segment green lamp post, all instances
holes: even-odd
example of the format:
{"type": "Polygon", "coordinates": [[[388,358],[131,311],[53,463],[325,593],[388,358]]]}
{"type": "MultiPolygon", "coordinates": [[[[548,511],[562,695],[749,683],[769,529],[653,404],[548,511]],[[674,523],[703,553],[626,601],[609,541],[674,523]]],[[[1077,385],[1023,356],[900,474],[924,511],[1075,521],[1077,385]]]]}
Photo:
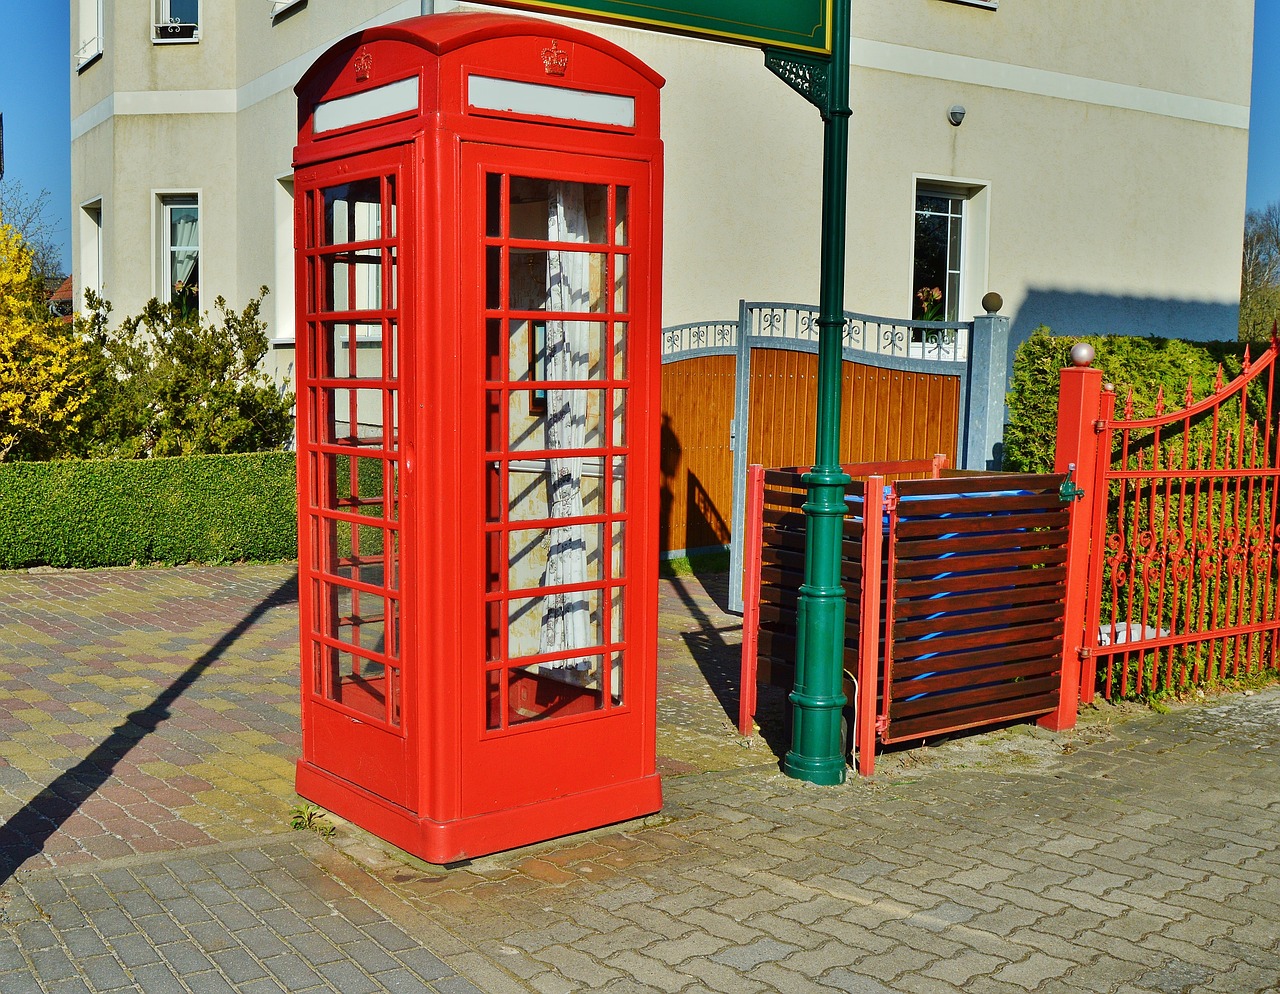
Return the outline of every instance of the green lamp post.
{"type": "Polygon", "coordinates": [[[793,742],[782,764],[787,775],[820,785],[844,783],[846,771],[842,734],[845,597],[840,570],[847,477],[839,462],[848,162],[850,33],[849,0],[835,0],[832,9],[832,41],[830,58],[804,56],[766,49],[766,65],[819,109],[825,119],[816,445],[814,465],[805,478],[808,488],[805,570],[799,598],[797,656],[794,688],[790,696],[793,708],[793,742]]]}

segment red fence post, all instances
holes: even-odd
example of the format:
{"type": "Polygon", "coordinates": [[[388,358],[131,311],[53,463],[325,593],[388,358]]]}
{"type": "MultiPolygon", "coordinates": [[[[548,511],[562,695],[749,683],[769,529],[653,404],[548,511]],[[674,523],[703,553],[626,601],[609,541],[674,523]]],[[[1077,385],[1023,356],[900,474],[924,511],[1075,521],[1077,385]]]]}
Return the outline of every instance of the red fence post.
{"type": "Polygon", "coordinates": [[[1088,578],[1093,524],[1098,501],[1105,507],[1106,493],[1097,478],[1099,420],[1103,377],[1102,372],[1088,367],[1093,359],[1093,348],[1078,343],[1072,350],[1073,367],[1061,369],[1055,473],[1071,473],[1072,481],[1084,491],[1083,499],[1073,500],[1070,513],[1063,628],[1061,685],[1057,710],[1039,720],[1039,725],[1057,731],[1071,729],[1076,723],[1081,683],[1082,653],[1093,641],[1086,638],[1084,628],[1088,605],[1088,578]]]}
{"type": "Polygon", "coordinates": [[[858,773],[867,778],[874,773],[874,758],[877,729],[876,698],[881,665],[880,652],[880,612],[883,582],[881,557],[883,548],[884,477],[874,475],[867,478],[864,488],[861,598],[859,608],[859,626],[857,700],[855,706],[855,740],[858,751],[858,773]]]}
{"type": "Polygon", "coordinates": [[[740,676],[740,706],[738,727],[741,735],[750,736],[753,732],[757,698],[757,659],[762,559],[763,500],[764,467],[753,463],[748,468],[744,545],[743,608],[742,642],[740,676]]]}

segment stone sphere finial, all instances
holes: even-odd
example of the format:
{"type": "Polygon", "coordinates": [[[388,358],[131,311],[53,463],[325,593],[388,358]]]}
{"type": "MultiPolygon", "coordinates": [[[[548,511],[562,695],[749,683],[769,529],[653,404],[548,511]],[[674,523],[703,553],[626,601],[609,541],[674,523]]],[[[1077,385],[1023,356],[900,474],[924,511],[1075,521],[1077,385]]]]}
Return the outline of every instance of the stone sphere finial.
{"type": "Polygon", "coordinates": [[[1093,347],[1087,343],[1079,342],[1072,346],[1070,353],[1070,357],[1073,364],[1078,367],[1089,367],[1095,358],[1095,351],[1093,347]]]}
{"type": "Polygon", "coordinates": [[[1003,305],[1003,298],[998,292],[990,291],[983,296],[980,304],[988,315],[996,315],[1003,305]]]}

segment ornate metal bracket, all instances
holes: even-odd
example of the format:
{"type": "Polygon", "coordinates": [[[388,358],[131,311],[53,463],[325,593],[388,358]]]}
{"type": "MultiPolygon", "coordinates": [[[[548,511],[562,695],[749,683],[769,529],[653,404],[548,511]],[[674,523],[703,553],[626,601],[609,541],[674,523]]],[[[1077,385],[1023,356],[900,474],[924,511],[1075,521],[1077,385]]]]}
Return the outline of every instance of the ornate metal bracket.
{"type": "Polygon", "coordinates": [[[818,109],[826,117],[831,112],[829,86],[829,58],[820,56],[807,56],[794,52],[765,48],[765,60],[767,68],[818,109]]]}

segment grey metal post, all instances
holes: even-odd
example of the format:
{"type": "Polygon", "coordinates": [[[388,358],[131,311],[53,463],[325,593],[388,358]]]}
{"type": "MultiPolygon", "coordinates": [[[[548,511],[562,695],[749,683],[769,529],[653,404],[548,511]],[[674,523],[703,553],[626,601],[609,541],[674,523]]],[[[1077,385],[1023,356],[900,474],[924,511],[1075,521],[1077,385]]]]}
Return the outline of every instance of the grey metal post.
{"type": "Polygon", "coordinates": [[[989,293],[982,299],[988,313],[974,318],[969,347],[969,363],[966,444],[961,468],[973,470],[1000,470],[1000,457],[1005,419],[1005,397],[1008,378],[1008,346],[1010,319],[997,313],[1002,301],[998,294],[989,293]]]}
{"type": "Polygon", "coordinates": [[[746,486],[748,463],[748,438],[750,411],[751,361],[749,337],[750,327],[750,315],[745,300],[740,300],[738,334],[736,345],[734,410],[730,441],[732,455],[732,486],[729,593],[728,606],[730,611],[741,614],[743,610],[743,579],[746,502],[746,486]]]}

